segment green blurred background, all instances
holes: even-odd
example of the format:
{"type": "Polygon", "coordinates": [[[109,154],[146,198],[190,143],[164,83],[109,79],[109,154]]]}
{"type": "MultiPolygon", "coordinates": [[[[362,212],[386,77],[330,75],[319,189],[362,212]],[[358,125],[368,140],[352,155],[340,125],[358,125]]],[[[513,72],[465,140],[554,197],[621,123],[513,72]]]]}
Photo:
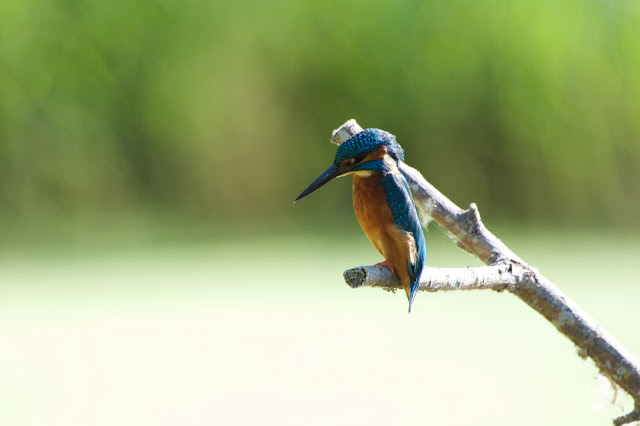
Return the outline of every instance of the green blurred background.
{"type": "MultiPolygon", "coordinates": [[[[332,129],[353,116],[365,127],[380,127],[395,134],[407,152],[407,160],[457,203],[477,202],[484,213],[504,219],[551,224],[636,227],[640,202],[640,48],[637,43],[640,5],[634,1],[410,2],[172,1],[112,2],[40,1],[0,2],[0,185],[0,211],[3,223],[26,227],[61,219],[106,223],[135,214],[166,215],[179,222],[196,221],[215,227],[222,223],[263,226],[274,220],[303,220],[309,209],[293,209],[289,201],[330,163],[334,149],[325,144],[332,129]]],[[[324,201],[313,210],[334,214],[336,222],[350,214],[349,195],[335,190],[315,194],[324,201]]]]}
{"type": "MultiPolygon", "coordinates": [[[[343,269],[380,260],[361,232],[351,210],[350,179],[341,179],[294,206],[293,198],[330,164],[336,147],[328,144],[331,130],[352,117],[365,127],[379,127],[396,135],[410,164],[459,206],[477,202],[486,225],[519,254],[551,278],[633,352],[640,353],[636,306],[640,291],[633,266],[639,257],[637,216],[640,209],[640,3],[632,1],[324,1],[80,1],[0,0],[0,317],[1,361],[0,423],[9,425],[164,424],[488,424],[602,424],[622,412],[620,399],[612,406],[592,365],[578,360],[570,344],[517,299],[494,294],[421,295],[410,318],[402,295],[346,288],[340,276],[343,269]],[[546,407],[531,414],[529,404],[546,407]]],[[[439,232],[427,233],[430,266],[477,265],[439,232]]]]}

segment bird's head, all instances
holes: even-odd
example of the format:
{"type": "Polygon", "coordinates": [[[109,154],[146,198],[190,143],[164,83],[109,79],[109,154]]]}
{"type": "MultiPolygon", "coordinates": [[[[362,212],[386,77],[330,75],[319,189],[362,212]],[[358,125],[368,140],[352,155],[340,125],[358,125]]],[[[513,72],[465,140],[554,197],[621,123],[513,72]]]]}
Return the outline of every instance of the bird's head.
{"type": "Polygon", "coordinates": [[[369,128],[362,131],[344,141],[338,148],[332,165],[300,194],[295,201],[303,198],[335,178],[354,173],[359,174],[368,174],[382,170],[386,162],[398,162],[404,160],[403,150],[392,134],[378,129],[369,128]]]}

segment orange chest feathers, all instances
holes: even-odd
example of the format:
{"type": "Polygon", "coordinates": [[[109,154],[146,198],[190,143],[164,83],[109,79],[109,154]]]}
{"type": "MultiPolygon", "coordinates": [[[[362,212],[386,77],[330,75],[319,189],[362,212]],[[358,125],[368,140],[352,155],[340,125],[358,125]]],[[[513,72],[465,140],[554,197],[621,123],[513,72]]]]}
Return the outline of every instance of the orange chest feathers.
{"type": "Polygon", "coordinates": [[[388,258],[385,252],[390,243],[390,237],[389,233],[394,225],[392,214],[387,205],[386,196],[381,184],[381,175],[378,173],[373,173],[368,176],[362,176],[354,175],[353,182],[353,205],[356,216],[363,230],[374,247],[386,258],[388,258]]]}

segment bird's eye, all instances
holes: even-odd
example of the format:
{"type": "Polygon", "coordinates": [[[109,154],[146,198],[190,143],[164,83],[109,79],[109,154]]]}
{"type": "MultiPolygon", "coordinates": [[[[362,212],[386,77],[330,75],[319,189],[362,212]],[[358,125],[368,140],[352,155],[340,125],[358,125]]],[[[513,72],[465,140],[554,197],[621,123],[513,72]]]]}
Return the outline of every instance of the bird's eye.
{"type": "Polygon", "coordinates": [[[365,153],[361,153],[354,157],[354,161],[355,163],[359,163],[363,161],[366,158],[367,154],[365,153]]]}

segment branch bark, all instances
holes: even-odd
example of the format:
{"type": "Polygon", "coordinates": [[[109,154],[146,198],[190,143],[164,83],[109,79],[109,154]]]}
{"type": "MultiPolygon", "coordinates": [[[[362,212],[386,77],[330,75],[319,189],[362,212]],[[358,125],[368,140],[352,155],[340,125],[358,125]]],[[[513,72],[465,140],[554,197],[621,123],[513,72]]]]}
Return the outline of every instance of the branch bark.
{"type": "MultiPolygon", "coordinates": [[[[536,269],[524,262],[484,226],[475,203],[466,210],[462,210],[426,181],[418,171],[401,162],[399,168],[410,185],[416,205],[423,219],[432,219],[445,229],[461,248],[469,252],[489,266],[474,268],[435,268],[425,267],[418,289],[431,292],[440,291],[490,289],[498,291],[509,291],[543,316],[578,347],[578,354],[584,358],[591,358],[601,373],[625,391],[634,399],[634,411],[613,420],[616,426],[628,424],[640,420],[640,363],[637,358],[618,343],[579,307],[536,269]]],[[[378,266],[364,266],[348,270],[344,274],[345,281],[352,287],[377,287],[392,291],[401,287],[397,277],[386,268],[378,266]]],[[[349,120],[333,132],[332,142],[339,145],[346,139],[362,130],[355,120],[349,120]]]]}

